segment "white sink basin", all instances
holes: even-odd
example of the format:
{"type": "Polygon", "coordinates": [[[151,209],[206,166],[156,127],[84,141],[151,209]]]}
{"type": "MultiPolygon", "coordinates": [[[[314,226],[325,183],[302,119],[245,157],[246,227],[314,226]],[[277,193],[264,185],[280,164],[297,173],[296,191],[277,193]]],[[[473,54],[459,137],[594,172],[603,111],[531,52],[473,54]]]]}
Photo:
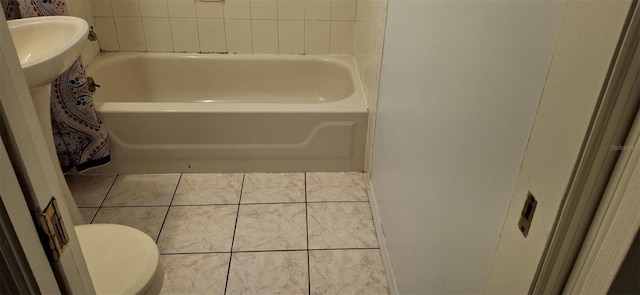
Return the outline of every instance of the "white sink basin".
{"type": "Polygon", "coordinates": [[[80,18],[68,16],[47,16],[10,20],[7,23],[29,87],[33,88],[46,85],[52,82],[62,73],[71,67],[80,54],[81,50],[88,35],[89,29],[87,22],[80,18]]]}

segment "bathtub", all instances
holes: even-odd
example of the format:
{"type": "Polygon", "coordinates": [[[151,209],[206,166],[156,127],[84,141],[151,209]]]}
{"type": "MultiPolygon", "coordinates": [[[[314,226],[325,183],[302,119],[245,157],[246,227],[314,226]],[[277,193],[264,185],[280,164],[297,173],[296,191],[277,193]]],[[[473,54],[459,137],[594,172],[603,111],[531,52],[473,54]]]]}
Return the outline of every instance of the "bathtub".
{"type": "Polygon", "coordinates": [[[164,173],[362,171],[364,167],[365,142],[368,111],[352,57],[256,55],[184,54],[176,53],[102,53],[85,70],[101,86],[94,95],[96,110],[108,130],[112,154],[112,164],[97,169],[96,173],[164,173]]]}

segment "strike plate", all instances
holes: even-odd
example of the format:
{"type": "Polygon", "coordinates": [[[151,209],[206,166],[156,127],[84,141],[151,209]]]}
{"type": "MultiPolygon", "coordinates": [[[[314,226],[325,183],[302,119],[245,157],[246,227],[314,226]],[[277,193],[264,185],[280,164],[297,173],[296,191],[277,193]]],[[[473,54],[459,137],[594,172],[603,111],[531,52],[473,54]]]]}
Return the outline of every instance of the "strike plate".
{"type": "Polygon", "coordinates": [[[537,205],[537,201],[531,193],[529,192],[522,211],[521,216],[518,223],[518,228],[526,238],[527,237],[532,221],[535,211],[537,205]]]}

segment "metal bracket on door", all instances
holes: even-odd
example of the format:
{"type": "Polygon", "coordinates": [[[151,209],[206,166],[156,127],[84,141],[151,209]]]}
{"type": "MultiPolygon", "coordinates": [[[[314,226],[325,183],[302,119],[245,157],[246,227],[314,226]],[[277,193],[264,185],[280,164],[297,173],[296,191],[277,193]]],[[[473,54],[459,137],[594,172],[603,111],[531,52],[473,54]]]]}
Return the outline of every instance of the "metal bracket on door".
{"type": "Polygon", "coordinates": [[[59,260],[62,253],[69,240],[69,238],[64,226],[64,223],[60,215],[56,199],[53,196],[46,208],[40,215],[38,219],[43,235],[42,240],[49,257],[54,262],[59,260]]]}

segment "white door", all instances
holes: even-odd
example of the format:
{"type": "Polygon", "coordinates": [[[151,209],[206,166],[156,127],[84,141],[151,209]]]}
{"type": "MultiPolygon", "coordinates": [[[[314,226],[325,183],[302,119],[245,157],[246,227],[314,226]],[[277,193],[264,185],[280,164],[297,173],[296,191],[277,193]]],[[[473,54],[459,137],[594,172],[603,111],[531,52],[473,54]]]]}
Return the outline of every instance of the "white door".
{"type": "MultiPolygon", "coordinates": [[[[57,279],[60,289],[63,293],[86,294],[95,294],[82,253],[73,228],[73,223],[68,209],[64,200],[64,184],[60,182],[59,169],[50,155],[45,143],[25,79],[21,69],[5,18],[0,15],[0,131],[5,148],[10,159],[15,173],[6,173],[15,176],[20,183],[24,197],[31,213],[36,214],[46,208],[52,197],[57,199],[62,219],[69,238],[67,244],[58,261],[51,263],[51,268],[57,279]]],[[[11,213],[18,214],[22,221],[17,221],[16,230],[20,236],[22,230],[34,224],[26,224],[26,217],[31,220],[31,216],[25,216],[25,210],[11,213]]],[[[35,255],[29,263],[32,269],[41,268],[45,263],[49,265],[48,260],[40,255],[35,255]]],[[[16,200],[21,197],[12,192],[2,196],[3,200],[10,198],[16,200]]],[[[24,250],[34,247],[32,243],[22,243],[24,250]]],[[[40,287],[49,291],[52,287],[49,282],[40,287]]],[[[15,192],[14,188],[10,188],[7,180],[7,190],[15,192]]],[[[5,174],[2,178],[3,191],[5,183],[5,174]]],[[[28,235],[33,233],[23,232],[28,235]]]]}

